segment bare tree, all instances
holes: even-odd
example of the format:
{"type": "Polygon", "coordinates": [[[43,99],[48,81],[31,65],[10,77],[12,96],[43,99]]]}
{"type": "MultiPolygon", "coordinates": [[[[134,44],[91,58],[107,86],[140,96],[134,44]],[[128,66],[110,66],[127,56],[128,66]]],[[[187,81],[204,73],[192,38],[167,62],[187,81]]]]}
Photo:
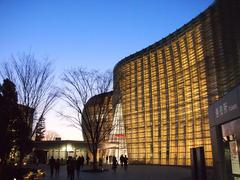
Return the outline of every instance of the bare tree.
{"type": "Polygon", "coordinates": [[[35,135],[35,141],[42,141],[44,139],[45,135],[45,118],[43,118],[39,120],[38,125],[36,128],[35,135]]]}
{"type": "Polygon", "coordinates": [[[34,136],[37,128],[42,120],[52,107],[59,94],[57,90],[53,85],[54,81],[53,71],[51,67],[51,63],[49,62],[47,58],[38,61],[33,54],[29,53],[30,54],[24,53],[21,55],[16,57],[14,56],[11,57],[9,62],[3,63],[1,69],[0,74],[3,79],[7,78],[15,83],[18,94],[18,103],[25,107],[24,112],[22,117],[26,123],[27,122],[29,127],[32,127],[32,132],[30,138],[34,136]]]}
{"type": "Polygon", "coordinates": [[[62,79],[65,83],[65,87],[62,93],[63,94],[63,98],[70,108],[72,108],[76,113],[76,117],[69,115],[65,115],[65,117],[69,118],[73,126],[81,130],[91,152],[93,157],[93,169],[97,168],[97,152],[102,143],[106,142],[108,136],[114,127],[112,119],[112,115],[115,107],[118,101],[112,102],[112,92],[109,92],[112,87],[112,74],[108,71],[104,73],[101,73],[97,71],[88,71],[82,68],[78,68],[65,72],[62,79]]]}
{"type": "Polygon", "coordinates": [[[52,141],[57,139],[55,138],[60,138],[60,135],[57,133],[53,131],[46,131],[45,134],[45,136],[43,140],[46,141],[52,141]]]}

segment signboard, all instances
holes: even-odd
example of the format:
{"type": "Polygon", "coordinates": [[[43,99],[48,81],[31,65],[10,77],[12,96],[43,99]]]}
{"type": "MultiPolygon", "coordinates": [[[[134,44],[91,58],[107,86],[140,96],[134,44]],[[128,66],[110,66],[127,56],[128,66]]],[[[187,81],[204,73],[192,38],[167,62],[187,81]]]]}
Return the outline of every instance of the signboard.
{"type": "Polygon", "coordinates": [[[234,103],[230,105],[228,105],[228,102],[224,102],[218,106],[215,107],[215,115],[216,119],[218,119],[227,114],[227,113],[231,113],[233,111],[238,109],[239,108],[237,103],[234,103]]]}
{"type": "Polygon", "coordinates": [[[230,149],[231,161],[232,169],[232,173],[235,174],[240,175],[240,165],[238,151],[237,142],[235,141],[230,141],[229,143],[230,149]]]}
{"type": "Polygon", "coordinates": [[[234,119],[240,116],[240,86],[238,86],[231,91],[219,100],[209,107],[209,115],[210,125],[213,126],[225,123],[226,122],[234,119]]]}
{"type": "Polygon", "coordinates": [[[124,134],[115,134],[113,135],[117,138],[124,138],[124,134]]]}

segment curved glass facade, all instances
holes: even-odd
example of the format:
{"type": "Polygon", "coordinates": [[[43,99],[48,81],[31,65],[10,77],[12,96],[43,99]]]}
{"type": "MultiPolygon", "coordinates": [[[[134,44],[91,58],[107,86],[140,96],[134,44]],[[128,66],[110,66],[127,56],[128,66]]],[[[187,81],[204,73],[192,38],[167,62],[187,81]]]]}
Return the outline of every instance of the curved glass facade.
{"type": "Polygon", "coordinates": [[[158,42],[122,60],[115,66],[114,73],[114,92],[115,96],[120,94],[121,98],[122,112],[125,125],[125,129],[128,153],[130,162],[149,164],[176,165],[190,165],[190,148],[203,146],[205,154],[206,166],[212,166],[212,154],[208,115],[208,106],[239,82],[239,74],[238,70],[231,72],[235,69],[239,68],[239,56],[233,60],[236,64],[230,64],[228,60],[224,57],[222,49],[224,45],[222,33],[222,25],[220,21],[218,7],[213,3],[206,11],[172,34],[158,42]],[[230,75],[227,71],[231,71],[230,75]]]}

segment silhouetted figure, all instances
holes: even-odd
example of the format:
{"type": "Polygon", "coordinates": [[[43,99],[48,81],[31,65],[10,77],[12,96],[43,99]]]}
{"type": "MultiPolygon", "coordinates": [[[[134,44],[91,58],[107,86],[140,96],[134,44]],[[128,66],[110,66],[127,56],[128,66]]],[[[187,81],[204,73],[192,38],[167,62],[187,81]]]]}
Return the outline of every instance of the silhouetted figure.
{"type": "Polygon", "coordinates": [[[80,156],[79,156],[76,161],[76,165],[77,175],[78,179],[79,177],[81,164],[81,160],[82,161],[80,156]]]}
{"type": "Polygon", "coordinates": [[[116,172],[117,164],[117,160],[115,156],[113,156],[112,163],[112,168],[114,172],[116,172]]]}
{"type": "Polygon", "coordinates": [[[53,177],[54,170],[55,164],[55,158],[54,160],[53,155],[50,160],[49,158],[50,173],[51,171],[51,177],[53,177]]]}
{"type": "Polygon", "coordinates": [[[112,160],[113,158],[111,154],[109,157],[109,163],[112,164],[112,160]]]}
{"type": "Polygon", "coordinates": [[[99,158],[99,169],[102,169],[103,170],[102,166],[103,164],[103,159],[101,158],[99,158]]]}
{"type": "Polygon", "coordinates": [[[83,169],[84,163],[84,157],[82,155],[80,161],[81,159],[81,166],[83,169]]]}
{"type": "Polygon", "coordinates": [[[120,157],[120,163],[123,168],[124,158],[123,153],[120,157]]]}
{"type": "Polygon", "coordinates": [[[59,175],[60,165],[60,159],[58,158],[55,163],[55,176],[58,176],[59,175]]]}
{"type": "Polygon", "coordinates": [[[71,157],[69,156],[66,162],[67,176],[70,177],[70,165],[71,157]]]}
{"type": "Polygon", "coordinates": [[[108,164],[108,156],[106,156],[106,164],[108,164]]]}
{"type": "Polygon", "coordinates": [[[38,168],[39,164],[39,159],[40,158],[36,157],[35,158],[36,167],[38,168]]]}
{"type": "Polygon", "coordinates": [[[123,159],[124,161],[123,160],[125,170],[127,170],[128,163],[128,159],[126,155],[125,156],[123,159]]]}
{"type": "Polygon", "coordinates": [[[88,155],[87,155],[86,159],[87,163],[88,166],[89,164],[90,159],[88,155]]]}
{"type": "Polygon", "coordinates": [[[70,180],[74,180],[75,170],[75,161],[71,156],[70,160],[69,169],[70,180]]]}

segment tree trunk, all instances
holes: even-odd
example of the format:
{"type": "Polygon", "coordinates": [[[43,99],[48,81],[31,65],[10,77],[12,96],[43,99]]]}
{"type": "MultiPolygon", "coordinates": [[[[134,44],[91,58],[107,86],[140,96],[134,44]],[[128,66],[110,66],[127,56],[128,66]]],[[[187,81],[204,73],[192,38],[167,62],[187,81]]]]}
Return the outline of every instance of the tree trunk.
{"type": "Polygon", "coordinates": [[[2,161],[0,163],[0,177],[2,180],[3,176],[3,172],[2,174],[4,165],[2,161]]]}
{"type": "Polygon", "coordinates": [[[24,156],[23,153],[20,152],[19,166],[21,168],[22,168],[24,156]]]}
{"type": "Polygon", "coordinates": [[[93,169],[96,170],[97,168],[97,150],[94,150],[92,154],[93,154],[93,169]]]}

